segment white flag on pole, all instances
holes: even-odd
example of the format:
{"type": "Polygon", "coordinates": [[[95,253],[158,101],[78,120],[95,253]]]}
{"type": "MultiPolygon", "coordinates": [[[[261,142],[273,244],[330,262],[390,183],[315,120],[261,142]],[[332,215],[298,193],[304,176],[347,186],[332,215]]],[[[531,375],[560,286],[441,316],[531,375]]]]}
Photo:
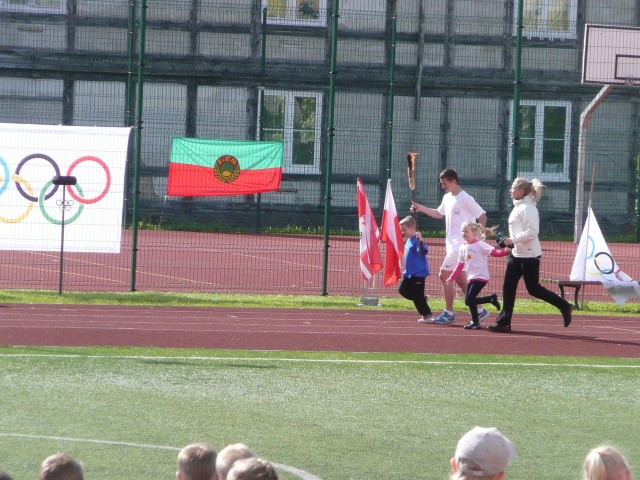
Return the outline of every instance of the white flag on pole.
{"type": "Polygon", "coordinates": [[[607,291],[618,304],[622,305],[630,298],[640,295],[640,287],[638,283],[622,271],[614,259],[603,236],[592,210],[588,208],[588,215],[577,250],[569,280],[597,281],[601,282],[607,291]]]}

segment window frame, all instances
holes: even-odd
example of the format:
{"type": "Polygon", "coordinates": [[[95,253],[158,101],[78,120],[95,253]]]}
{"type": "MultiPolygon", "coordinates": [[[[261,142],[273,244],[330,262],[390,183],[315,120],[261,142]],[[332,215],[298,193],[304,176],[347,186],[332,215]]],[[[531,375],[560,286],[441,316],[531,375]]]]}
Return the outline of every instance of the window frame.
{"type": "MultiPolygon", "coordinates": [[[[534,135],[534,148],[533,171],[526,171],[516,170],[516,177],[536,178],[543,182],[563,182],[567,183],[570,181],[571,139],[572,102],[566,101],[527,100],[521,100],[520,106],[536,106],[536,125],[534,135]],[[544,134],[544,113],[545,107],[565,107],[565,118],[564,141],[562,171],[553,173],[543,172],[544,134]]],[[[513,145],[513,102],[510,107],[509,145],[513,145]]],[[[509,175],[512,170],[513,156],[513,149],[510,148],[508,154],[508,169],[509,175]]]]}
{"type": "MultiPolygon", "coordinates": [[[[261,95],[266,96],[277,96],[284,97],[285,107],[283,133],[283,173],[288,174],[295,174],[316,175],[320,174],[322,115],[323,93],[316,91],[300,91],[269,89],[261,90],[261,95]],[[295,165],[293,161],[294,111],[294,102],[297,97],[314,98],[316,103],[314,129],[314,152],[312,165],[295,165]]],[[[264,104],[261,97],[260,105],[264,104]]],[[[259,118],[262,114],[259,108],[259,118]]]]}
{"type": "MultiPolygon", "coordinates": [[[[569,4],[569,28],[565,31],[555,31],[547,27],[548,19],[549,3],[555,0],[534,0],[541,4],[542,12],[540,21],[541,25],[536,28],[528,27],[524,23],[522,37],[530,38],[553,39],[577,39],[576,29],[577,17],[577,4],[578,0],[563,0],[569,4]]],[[[513,18],[513,35],[517,36],[517,15],[519,2],[527,0],[516,0],[513,18]]]]}
{"type": "MultiPolygon", "coordinates": [[[[306,26],[325,27],[326,25],[327,0],[319,0],[318,19],[298,19],[294,17],[281,17],[269,16],[269,6],[270,0],[262,0],[262,8],[267,10],[267,23],[279,25],[306,26]]],[[[297,7],[296,4],[298,0],[284,0],[287,4],[287,12],[295,12],[297,7]]]]}
{"type": "Polygon", "coordinates": [[[0,12],[13,12],[20,13],[43,14],[52,14],[65,15],[67,12],[67,0],[57,0],[58,6],[46,7],[42,7],[35,5],[35,0],[23,0],[23,4],[9,4],[4,1],[0,1],[0,12]]]}

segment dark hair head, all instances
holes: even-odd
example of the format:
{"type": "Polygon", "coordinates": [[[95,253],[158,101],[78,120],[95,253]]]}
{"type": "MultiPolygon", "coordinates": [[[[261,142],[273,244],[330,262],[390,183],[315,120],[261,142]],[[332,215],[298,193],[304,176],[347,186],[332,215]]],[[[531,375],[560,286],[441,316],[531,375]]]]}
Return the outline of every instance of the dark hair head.
{"type": "Polygon", "coordinates": [[[440,173],[439,178],[441,179],[445,179],[450,181],[454,181],[455,180],[458,184],[459,182],[459,178],[457,173],[454,169],[450,168],[446,168],[440,173]]]}

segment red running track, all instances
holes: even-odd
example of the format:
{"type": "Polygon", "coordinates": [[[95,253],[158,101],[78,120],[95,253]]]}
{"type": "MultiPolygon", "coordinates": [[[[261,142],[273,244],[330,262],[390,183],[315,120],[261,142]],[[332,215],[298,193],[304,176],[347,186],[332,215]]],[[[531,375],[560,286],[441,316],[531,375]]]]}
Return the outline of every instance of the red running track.
{"type": "MultiPolygon", "coordinates": [[[[485,329],[469,331],[462,328],[469,315],[460,314],[457,323],[447,326],[418,324],[416,313],[408,311],[289,309],[226,308],[147,306],[5,304],[0,306],[0,344],[19,346],[128,346],[228,349],[440,353],[593,356],[640,358],[640,321],[632,317],[610,317],[576,314],[570,328],[563,328],[561,315],[514,314],[513,332],[509,334],[492,333],[485,329]]],[[[484,325],[492,323],[494,315],[484,325]]]]}

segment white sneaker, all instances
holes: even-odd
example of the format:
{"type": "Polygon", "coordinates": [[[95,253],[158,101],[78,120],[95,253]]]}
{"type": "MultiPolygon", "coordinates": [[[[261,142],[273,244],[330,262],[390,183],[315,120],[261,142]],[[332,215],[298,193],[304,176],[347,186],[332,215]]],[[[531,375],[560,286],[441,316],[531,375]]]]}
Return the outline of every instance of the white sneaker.
{"type": "Polygon", "coordinates": [[[455,316],[454,314],[450,314],[445,311],[433,320],[433,323],[442,325],[446,325],[451,324],[455,322],[455,316]]]}
{"type": "Polygon", "coordinates": [[[430,323],[428,324],[434,323],[434,316],[432,315],[428,315],[424,317],[420,317],[418,320],[418,323],[430,323]]]}

